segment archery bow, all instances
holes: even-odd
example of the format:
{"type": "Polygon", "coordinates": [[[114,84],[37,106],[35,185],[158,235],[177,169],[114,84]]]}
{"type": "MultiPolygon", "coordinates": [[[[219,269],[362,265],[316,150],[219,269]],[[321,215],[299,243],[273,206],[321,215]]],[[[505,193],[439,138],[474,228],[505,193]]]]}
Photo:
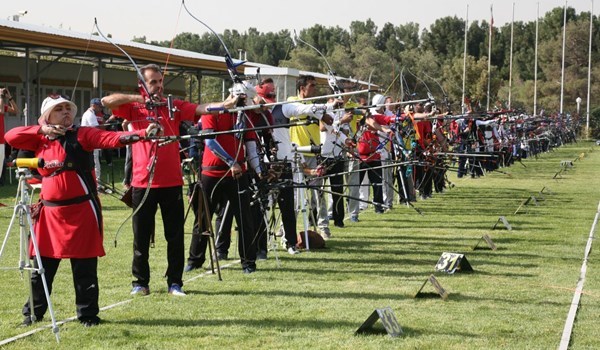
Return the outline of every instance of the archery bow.
{"type": "MultiPolygon", "coordinates": [[[[182,0],[182,6],[191,17],[209,30],[218,40],[225,51],[225,61],[229,75],[233,82],[233,86],[230,92],[235,96],[244,95],[250,97],[248,93],[250,89],[244,84],[242,79],[237,71],[237,67],[244,63],[243,61],[236,64],[234,63],[229,50],[224,42],[221,38],[212,28],[192,14],[187,7],[184,0],[182,0]]],[[[236,183],[238,187],[238,205],[239,214],[241,219],[239,224],[240,228],[240,236],[243,241],[245,235],[243,232],[244,228],[242,214],[242,206],[240,194],[239,182],[236,178],[236,183]]],[[[243,110],[237,110],[237,117],[234,128],[241,130],[245,128],[245,118],[246,116],[243,110]]],[[[234,159],[237,159],[240,152],[241,152],[243,143],[243,132],[235,136],[240,140],[239,142],[237,151],[234,159]]],[[[226,172],[218,181],[210,195],[211,199],[219,183],[225,178],[226,172]]],[[[244,103],[244,99],[239,99],[238,102],[240,105],[244,103]]],[[[245,244],[242,244],[244,251],[245,256],[245,244]]]]}
{"type": "MultiPolygon", "coordinates": [[[[148,121],[152,123],[159,123],[157,107],[165,104],[156,101],[156,96],[150,92],[145,82],[145,78],[144,77],[134,60],[126,51],[116,44],[103,34],[98,25],[96,17],[94,20],[94,25],[101,37],[114,46],[128,58],[136,71],[138,78],[138,88],[144,100],[150,116],[148,121]]],[[[147,187],[141,200],[137,207],[132,212],[120,225],[115,234],[114,242],[115,248],[117,245],[117,239],[120,231],[127,221],[133,217],[141,208],[148,196],[153,181],[157,159],[157,149],[158,145],[156,142],[152,148],[154,156],[150,157],[151,161],[149,168],[149,178],[147,187]]]]}

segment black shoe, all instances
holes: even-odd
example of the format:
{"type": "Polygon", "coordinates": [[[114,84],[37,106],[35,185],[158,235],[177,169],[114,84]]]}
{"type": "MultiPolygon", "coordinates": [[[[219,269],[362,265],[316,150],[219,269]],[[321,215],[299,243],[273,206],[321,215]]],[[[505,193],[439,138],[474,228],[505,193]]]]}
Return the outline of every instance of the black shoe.
{"type": "Polygon", "coordinates": [[[197,266],[199,265],[191,264],[189,264],[185,266],[184,271],[185,272],[189,272],[195,269],[197,269],[201,268],[201,265],[197,266]]]}
{"type": "Polygon", "coordinates": [[[344,228],[344,224],[343,221],[338,221],[340,222],[334,222],[334,226],[341,228],[344,228]]]}
{"type": "Polygon", "coordinates": [[[228,253],[217,253],[217,260],[228,260],[228,253]]]}
{"type": "MultiPolygon", "coordinates": [[[[35,321],[32,321],[30,316],[25,316],[21,324],[22,327],[27,327],[31,326],[34,322],[35,321]]],[[[43,321],[43,316],[36,318],[35,323],[43,321]]]]}
{"type": "Polygon", "coordinates": [[[256,267],[250,266],[246,267],[243,268],[243,273],[246,274],[250,274],[255,272],[256,271],[256,267]]]}
{"type": "Polygon", "coordinates": [[[101,320],[98,316],[93,316],[89,317],[83,317],[79,319],[79,322],[85,327],[91,327],[96,326],[100,324],[101,320]]]}
{"type": "Polygon", "coordinates": [[[263,250],[259,250],[261,251],[257,252],[256,259],[257,260],[267,260],[267,251],[263,250]]]}

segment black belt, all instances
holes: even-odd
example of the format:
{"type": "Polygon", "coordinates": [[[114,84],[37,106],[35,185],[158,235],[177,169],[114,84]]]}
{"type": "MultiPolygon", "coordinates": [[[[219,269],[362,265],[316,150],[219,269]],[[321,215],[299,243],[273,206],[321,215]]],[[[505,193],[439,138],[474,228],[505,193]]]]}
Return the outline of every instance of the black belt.
{"type": "Polygon", "coordinates": [[[84,202],[93,198],[91,194],[86,194],[86,195],[75,197],[70,199],[64,200],[55,201],[41,200],[44,205],[44,206],[51,207],[64,206],[76,204],[84,202]]]}
{"type": "Polygon", "coordinates": [[[211,170],[228,170],[231,168],[228,166],[201,166],[201,170],[206,170],[210,171],[211,170]]]}

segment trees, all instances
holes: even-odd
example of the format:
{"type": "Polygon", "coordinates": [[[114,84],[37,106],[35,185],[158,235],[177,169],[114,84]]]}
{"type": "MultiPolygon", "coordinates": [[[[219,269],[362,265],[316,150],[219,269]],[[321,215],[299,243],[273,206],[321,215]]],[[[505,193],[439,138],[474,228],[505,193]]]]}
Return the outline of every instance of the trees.
{"type": "MultiPolygon", "coordinates": [[[[314,46],[325,55],[338,75],[367,81],[371,77],[373,83],[389,90],[389,94],[399,96],[401,91],[423,97],[429,89],[437,96],[444,88],[457,109],[462,94],[464,19],[448,16],[436,20],[431,26],[420,31],[419,24],[411,22],[399,25],[386,23],[379,29],[371,19],[351,22],[349,30],[339,27],[328,27],[318,24],[303,29],[297,34],[301,39],[314,46]]],[[[328,70],[324,60],[314,50],[303,44],[293,47],[291,33],[287,31],[261,33],[254,27],[242,33],[228,30],[223,33],[223,39],[234,56],[238,50],[246,51],[248,60],[261,63],[324,73],[328,70]]],[[[559,105],[563,7],[556,7],[540,19],[538,85],[538,106],[547,110],[557,110],[559,105]]],[[[573,100],[578,96],[584,98],[587,93],[587,67],[589,28],[589,12],[579,14],[572,8],[567,8],[567,47],[565,61],[565,105],[574,110],[573,100]]],[[[512,106],[522,106],[531,113],[533,94],[535,33],[535,22],[516,21],[514,25],[512,106]]],[[[487,67],[489,22],[484,21],[469,22],[467,37],[466,95],[485,105],[487,98],[487,67]]],[[[507,100],[510,58],[510,24],[492,28],[492,53],[491,100],[507,100]]],[[[224,52],[216,37],[208,34],[181,33],[174,40],[173,47],[222,56],[224,52]]],[[[600,57],[600,20],[593,17],[593,59],[600,57]]],[[[593,84],[592,106],[600,103],[600,88],[593,84]]],[[[592,66],[592,78],[595,82],[600,77],[600,67],[592,66]]],[[[155,43],[159,45],[169,45],[171,41],[155,43]]],[[[145,37],[134,39],[145,43],[145,37]]]]}
{"type": "Polygon", "coordinates": [[[422,49],[426,51],[432,51],[439,57],[444,60],[450,60],[455,57],[462,56],[464,41],[464,21],[455,16],[453,17],[445,17],[437,20],[429,28],[424,30],[422,36],[422,49]]]}

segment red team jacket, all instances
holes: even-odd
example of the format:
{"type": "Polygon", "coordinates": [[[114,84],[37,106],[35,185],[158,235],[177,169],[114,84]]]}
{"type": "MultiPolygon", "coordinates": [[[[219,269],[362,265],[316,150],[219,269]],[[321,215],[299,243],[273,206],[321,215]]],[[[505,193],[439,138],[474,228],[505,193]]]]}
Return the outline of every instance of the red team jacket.
{"type": "MultiPolygon", "coordinates": [[[[94,206],[91,199],[80,203],[62,206],[44,206],[34,227],[41,256],[53,258],[91,258],[105,255],[103,247],[103,235],[100,229],[94,206]]],[[[51,140],[38,132],[41,126],[15,127],[6,133],[6,140],[13,147],[34,151],[36,156],[45,160],[45,166],[37,171],[43,176],[40,198],[49,201],[62,201],[86,195],[88,191],[78,174],[73,170],[62,171],[55,175],[52,174],[63,167],[66,154],[60,140],[51,140]]],[[[95,149],[123,147],[119,139],[121,135],[130,133],[120,133],[110,132],[91,127],[83,127],[78,130],[77,140],[85,151],[91,152],[95,149]]],[[[146,130],[140,130],[134,133],[143,136],[146,130]]],[[[31,245],[30,252],[34,255],[31,245]]]]}

